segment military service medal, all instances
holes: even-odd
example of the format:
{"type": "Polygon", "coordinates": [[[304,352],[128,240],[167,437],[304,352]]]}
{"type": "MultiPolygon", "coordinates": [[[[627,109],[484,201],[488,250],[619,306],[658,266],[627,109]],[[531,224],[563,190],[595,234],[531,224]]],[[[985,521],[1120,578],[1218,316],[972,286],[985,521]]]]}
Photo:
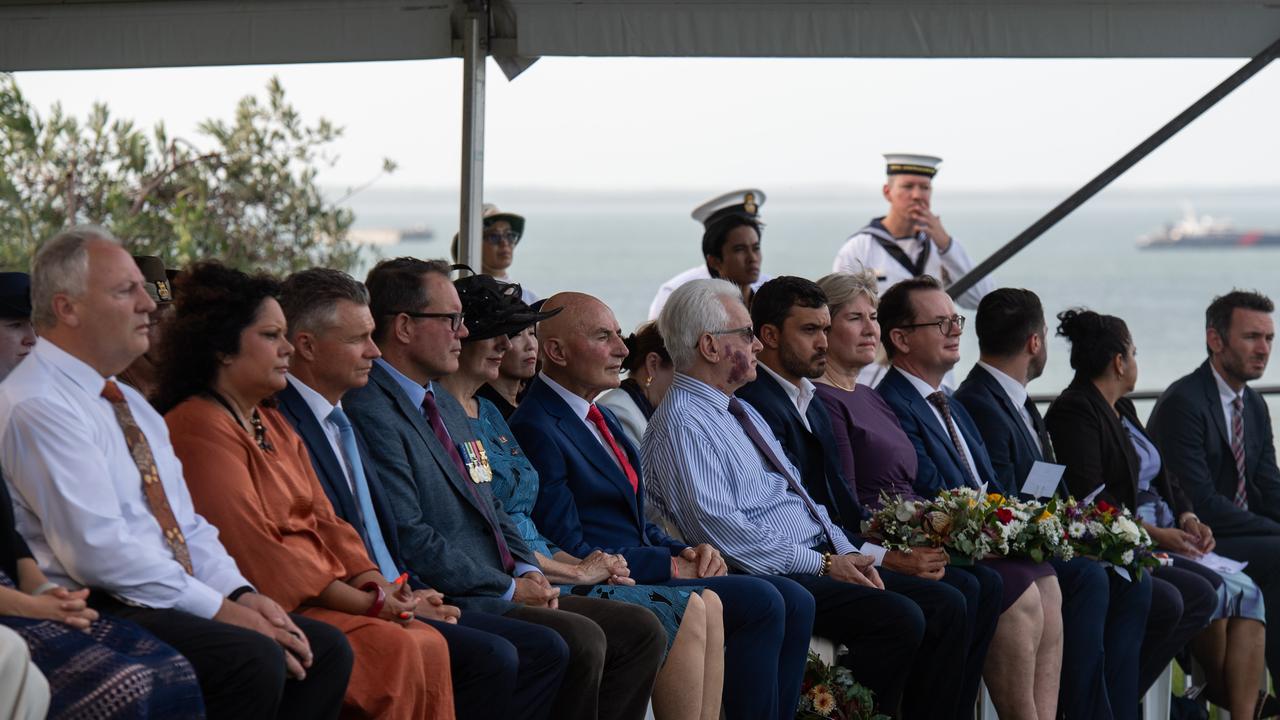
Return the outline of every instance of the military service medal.
{"type": "Polygon", "coordinates": [[[492,482],[492,471],[489,465],[487,455],[480,441],[469,441],[459,445],[471,481],[477,484],[492,482]]]}

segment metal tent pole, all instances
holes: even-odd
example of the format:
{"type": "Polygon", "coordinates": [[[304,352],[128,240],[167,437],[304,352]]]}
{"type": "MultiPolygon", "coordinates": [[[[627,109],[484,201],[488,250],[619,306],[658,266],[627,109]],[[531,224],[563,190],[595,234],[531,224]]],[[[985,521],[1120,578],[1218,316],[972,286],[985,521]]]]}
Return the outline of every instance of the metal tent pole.
{"type": "Polygon", "coordinates": [[[983,278],[1015,255],[1066,216],[1077,208],[1264,68],[1280,54],[1280,38],[1230,76],[1069,197],[946,289],[952,298],[957,298],[983,278]]]}
{"type": "Polygon", "coordinates": [[[480,271],[484,162],[485,84],[486,60],[488,52],[488,0],[469,0],[467,12],[463,21],[463,105],[459,240],[457,262],[474,266],[476,272],[480,271]]]}

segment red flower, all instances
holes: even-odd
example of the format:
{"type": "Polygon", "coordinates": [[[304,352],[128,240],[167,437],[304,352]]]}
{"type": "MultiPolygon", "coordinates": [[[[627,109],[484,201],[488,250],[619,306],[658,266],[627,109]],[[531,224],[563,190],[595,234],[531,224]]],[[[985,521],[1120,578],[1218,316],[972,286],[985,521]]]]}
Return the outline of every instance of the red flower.
{"type": "Polygon", "coordinates": [[[1104,501],[1098,500],[1097,507],[1099,511],[1105,514],[1111,514],[1115,512],[1115,507],[1104,501]]]}
{"type": "Polygon", "coordinates": [[[1014,516],[1012,510],[1005,508],[999,508],[996,513],[1001,524],[1008,524],[1013,520],[1014,516]]]}

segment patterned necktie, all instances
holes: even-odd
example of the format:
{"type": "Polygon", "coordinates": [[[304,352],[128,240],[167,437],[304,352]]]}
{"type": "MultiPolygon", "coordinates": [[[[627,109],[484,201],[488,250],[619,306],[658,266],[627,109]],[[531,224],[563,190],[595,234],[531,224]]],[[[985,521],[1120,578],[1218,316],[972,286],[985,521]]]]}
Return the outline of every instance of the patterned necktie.
{"type": "Polygon", "coordinates": [[[980,487],[969,464],[959,432],[950,412],[948,399],[942,391],[935,391],[928,396],[927,400],[936,407],[941,415],[953,445],[960,459],[960,463],[964,470],[967,480],[971,487],[976,488],[980,487]]]}
{"type": "Polygon", "coordinates": [[[638,477],[626,454],[616,441],[608,426],[602,413],[595,404],[590,404],[586,417],[598,430],[626,475],[628,481],[634,492],[638,492],[638,477]]]}
{"type": "Polygon", "coordinates": [[[1033,427],[1041,447],[1042,460],[1049,463],[1055,463],[1056,459],[1051,440],[1044,421],[1034,402],[1029,397],[1024,405],[1031,419],[1033,427]]]}
{"type": "Polygon", "coordinates": [[[129,452],[139,472],[148,506],[163,531],[164,539],[176,559],[188,574],[194,574],[190,553],[184,536],[177,522],[160,479],[157,466],[146,436],[138,426],[119,387],[111,380],[107,380],[100,395],[111,403],[118,423],[123,432],[129,452]]]}
{"type": "Polygon", "coordinates": [[[1232,401],[1232,426],[1231,447],[1237,469],[1238,483],[1234,499],[1234,504],[1241,509],[1248,510],[1248,504],[1246,478],[1246,462],[1244,444],[1243,401],[1241,396],[1237,394],[1232,401]]]}
{"type": "Polygon", "coordinates": [[[476,505],[487,522],[494,537],[504,570],[510,574],[515,568],[515,562],[497,519],[493,516],[490,503],[486,502],[470,479],[470,475],[442,419],[432,391],[428,390],[422,402],[422,410],[435,435],[443,446],[460,473],[464,483],[468,488],[476,505]]]}
{"type": "Polygon", "coordinates": [[[762,454],[774,471],[784,477],[790,490],[802,500],[810,516],[822,529],[828,543],[834,552],[836,547],[832,533],[822,518],[810,497],[800,486],[766,441],[747,413],[745,408],[737,397],[730,397],[728,411],[734,416],[756,448],[762,454]]]}
{"type": "Polygon", "coordinates": [[[389,579],[397,577],[399,573],[384,540],[376,513],[372,503],[371,494],[351,422],[340,407],[335,406],[326,418],[338,428],[341,449],[352,476],[352,481],[369,549],[383,576],[389,579]]]}

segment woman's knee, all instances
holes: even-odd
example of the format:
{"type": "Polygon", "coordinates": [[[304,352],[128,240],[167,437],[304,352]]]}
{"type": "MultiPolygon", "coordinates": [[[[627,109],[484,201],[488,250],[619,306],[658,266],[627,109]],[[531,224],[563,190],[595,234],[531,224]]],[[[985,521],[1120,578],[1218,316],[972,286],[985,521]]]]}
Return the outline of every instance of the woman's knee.
{"type": "Polygon", "coordinates": [[[1036,579],[1034,584],[1039,594],[1041,606],[1046,619],[1056,616],[1060,617],[1062,604],[1062,594],[1060,584],[1056,576],[1051,575],[1036,579]]]}

